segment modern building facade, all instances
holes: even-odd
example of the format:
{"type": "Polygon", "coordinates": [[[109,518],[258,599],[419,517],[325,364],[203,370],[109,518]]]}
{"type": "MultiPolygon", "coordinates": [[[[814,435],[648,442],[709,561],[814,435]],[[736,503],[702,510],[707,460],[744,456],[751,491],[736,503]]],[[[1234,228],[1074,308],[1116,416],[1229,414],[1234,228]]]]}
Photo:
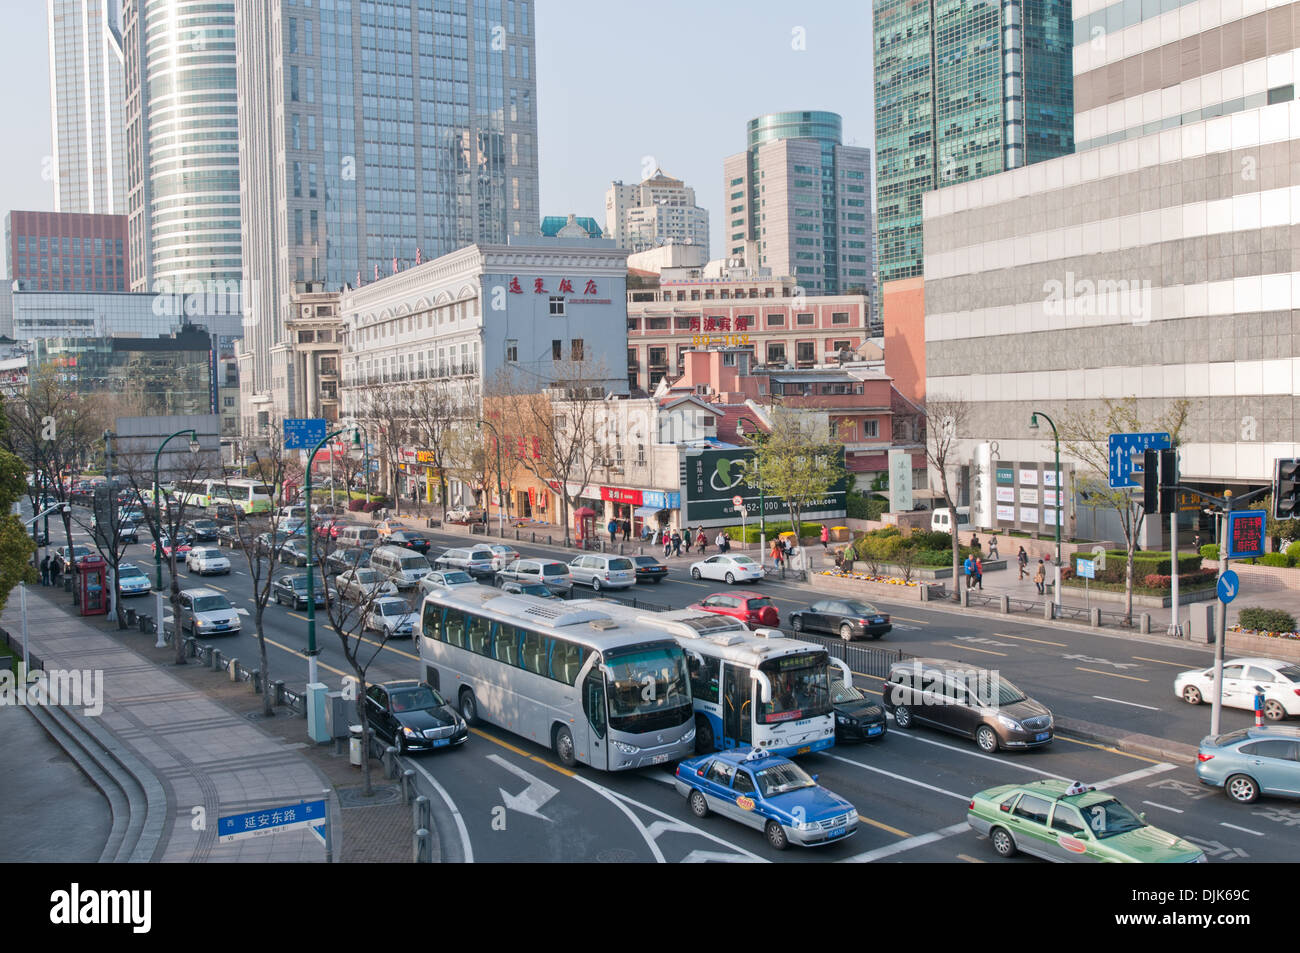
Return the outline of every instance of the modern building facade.
{"type": "MultiPolygon", "coordinates": [[[[538,234],[534,13],[532,0],[440,0],[415,7],[402,0],[307,5],[286,0],[237,6],[239,115],[243,185],[244,269],[248,315],[246,342],[251,378],[240,378],[259,401],[273,389],[273,348],[286,344],[286,326],[297,282],[319,282],[331,292],[364,284],[476,243],[497,245],[538,234]]],[[[246,405],[244,418],[251,423],[256,413],[246,405]]]]}
{"type": "Polygon", "coordinates": [[[545,238],[593,238],[597,239],[605,237],[593,217],[570,215],[546,216],[541,220],[540,235],[545,238]]]}
{"type": "Polygon", "coordinates": [[[931,189],[1005,171],[1073,151],[1071,5],[1067,0],[1007,0],[994,4],[970,4],[948,0],[873,0],[879,282],[886,283],[923,274],[922,195],[931,189]]]}
{"type": "Polygon", "coordinates": [[[872,293],[874,242],[870,149],[842,145],[842,122],[839,114],[817,111],[772,113],[748,122],[746,151],[724,160],[726,207],[722,218],[727,257],[744,256],[746,267],[794,277],[807,294],[872,293]]]}
{"type": "Polygon", "coordinates": [[[128,237],[132,290],[173,292],[216,285],[234,291],[241,276],[239,122],[235,73],[235,0],[124,0],[125,112],[128,237]]]}
{"type": "Polygon", "coordinates": [[[7,278],[25,290],[80,292],[126,292],[129,287],[126,216],[51,212],[13,211],[5,216],[5,250],[7,278]]]}
{"type": "Polygon", "coordinates": [[[125,138],[124,134],[125,66],[118,0],[47,0],[55,211],[104,215],[124,215],[126,210],[125,138]]]}
{"type": "Polygon", "coordinates": [[[606,193],[606,233],[620,247],[633,252],[641,252],[668,244],[700,245],[707,250],[709,246],[709,216],[707,210],[697,206],[694,189],[656,169],[654,173],[638,184],[625,185],[620,181],[613,182],[606,193]]]}
{"type": "Polygon", "coordinates": [[[240,318],[219,308],[210,314],[203,312],[203,300],[173,298],[141,293],[83,293],[19,290],[8,293],[9,336],[18,341],[33,341],[46,338],[93,338],[152,339],[182,332],[188,325],[213,333],[219,353],[233,354],[233,342],[241,333],[240,318]]]}
{"type": "Polygon", "coordinates": [[[1055,414],[1099,409],[1104,399],[1135,398],[1141,419],[1155,423],[1178,400],[1191,402],[1179,452],[1182,479],[1207,490],[1263,485],[1271,480],[1274,458],[1300,456],[1300,267],[1296,247],[1300,103],[1295,96],[1300,50],[1300,3],[1251,10],[1212,0],[1165,12],[1079,0],[1074,9],[1078,140],[1107,144],[993,177],[940,190],[925,197],[927,390],[970,400],[969,440],[997,440],[1004,459],[1050,460],[1051,444],[1027,427],[1033,410],[1055,414]]]}

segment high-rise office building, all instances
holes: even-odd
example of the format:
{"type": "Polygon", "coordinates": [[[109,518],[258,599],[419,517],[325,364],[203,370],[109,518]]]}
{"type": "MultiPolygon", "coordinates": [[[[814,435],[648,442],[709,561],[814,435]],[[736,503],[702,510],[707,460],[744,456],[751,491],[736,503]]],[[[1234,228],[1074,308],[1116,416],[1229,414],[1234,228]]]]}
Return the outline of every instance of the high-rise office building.
{"type": "Polygon", "coordinates": [[[22,290],[82,292],[123,292],[128,290],[127,260],[125,256],[126,220],[125,215],[99,215],[15,210],[5,215],[5,252],[7,275],[22,290]]]}
{"type": "Polygon", "coordinates": [[[726,206],[723,222],[726,257],[757,257],[745,264],[752,269],[769,269],[772,275],[794,277],[807,294],[871,293],[873,256],[870,149],[842,145],[841,116],[830,112],[773,112],[748,122],[746,151],[724,160],[726,206]]]}
{"type": "Polygon", "coordinates": [[[47,0],[53,160],[56,211],[108,215],[124,214],[126,191],[124,132],[124,58],[117,0],[47,0]]]}
{"type": "Polygon", "coordinates": [[[638,252],[669,244],[698,244],[708,248],[709,215],[706,210],[697,206],[694,189],[656,169],[654,174],[637,184],[625,185],[620,181],[613,182],[606,194],[606,236],[614,239],[619,247],[638,252]]]}
{"type": "MultiPolygon", "coordinates": [[[[535,42],[533,0],[433,0],[414,6],[407,0],[307,5],[284,0],[237,7],[241,150],[248,368],[252,374],[243,391],[263,411],[273,391],[293,394],[292,366],[276,360],[296,285],[316,281],[332,292],[474,243],[500,244],[537,233],[540,217],[537,179],[535,42]]],[[[253,405],[241,408],[248,433],[257,427],[253,405]]]]}
{"type": "Polygon", "coordinates": [[[177,290],[197,282],[233,290],[241,276],[239,135],[235,71],[234,0],[124,0],[123,13],[126,71],[126,151],[128,232],[132,291],[177,290]]]}
{"type": "Polygon", "coordinates": [[[883,283],[923,274],[922,195],[932,189],[1031,164],[1073,151],[1072,29],[1070,0],[1004,0],[990,4],[973,4],[959,0],[873,0],[879,280],[883,283]]]}

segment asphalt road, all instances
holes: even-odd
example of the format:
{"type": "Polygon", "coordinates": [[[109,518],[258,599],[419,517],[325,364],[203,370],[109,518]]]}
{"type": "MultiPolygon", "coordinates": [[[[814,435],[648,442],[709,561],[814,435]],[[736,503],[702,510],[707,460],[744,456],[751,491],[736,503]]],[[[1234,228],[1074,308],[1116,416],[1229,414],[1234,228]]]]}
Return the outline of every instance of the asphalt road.
{"type": "MultiPolygon", "coordinates": [[[[840,746],[800,760],[822,783],[855,804],[863,821],[854,837],[824,848],[771,851],[761,835],[714,815],[698,821],[674,790],[668,769],[607,773],[561,767],[550,751],[494,727],[475,728],[470,741],[459,749],[409,757],[423,792],[432,798],[445,861],[926,861],[1003,862],[964,823],[971,793],[999,784],[1051,777],[1082,781],[1110,789],[1155,825],[1199,843],[1214,862],[1291,861],[1290,833],[1300,824],[1300,804],[1266,798],[1254,805],[1238,805],[1197,782],[1194,770],[1059,734],[1050,749],[985,755],[970,741],[923,728],[901,731],[892,726],[887,736],[876,743],[840,746]]],[[[995,669],[1061,716],[1195,744],[1209,729],[1209,707],[1190,707],[1173,695],[1172,680],[1178,671],[1210,664],[1209,653],[1188,646],[1037,626],[1004,618],[956,614],[912,604],[881,605],[895,621],[895,630],[870,646],[948,658],[995,669]]],[[[306,683],[306,615],[271,603],[264,614],[271,675],[295,688],[306,683]]],[[[241,635],[215,640],[226,654],[256,665],[250,580],[244,556],[236,550],[231,575],[200,579],[181,571],[181,586],[205,585],[224,591],[245,616],[241,635]]],[[[726,587],[724,583],[691,580],[675,570],[671,579],[624,594],[679,608],[726,587]]],[[[405,640],[384,645],[370,671],[371,680],[420,676],[417,647],[405,640]]],[[[322,678],[333,684],[348,672],[338,640],[320,611],[316,619],[322,678]]],[[[817,598],[799,585],[766,582],[747,588],[772,596],[785,622],[791,611],[817,598]]],[[[1249,712],[1224,709],[1224,730],[1254,723],[1249,712]]],[[[126,558],[152,573],[152,559],[145,545],[130,547],[126,558]]],[[[864,692],[879,694],[880,680],[859,673],[856,682],[864,692]]],[[[464,544],[464,536],[428,531],[442,546],[464,544]]],[[[555,551],[519,543],[520,553],[557,558],[555,551]]],[[[125,602],[149,610],[151,598],[125,602]]]]}

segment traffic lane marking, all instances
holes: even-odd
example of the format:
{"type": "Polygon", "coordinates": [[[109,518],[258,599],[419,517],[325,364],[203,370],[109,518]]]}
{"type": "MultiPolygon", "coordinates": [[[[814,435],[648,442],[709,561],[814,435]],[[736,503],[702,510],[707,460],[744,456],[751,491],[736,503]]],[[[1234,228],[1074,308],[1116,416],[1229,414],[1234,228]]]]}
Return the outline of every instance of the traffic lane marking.
{"type": "Polygon", "coordinates": [[[446,804],[451,815],[461,841],[461,863],[474,863],[474,858],[472,844],[466,823],[462,815],[454,801],[447,792],[422,764],[411,759],[406,759],[421,773],[446,804]]]}
{"type": "Polygon", "coordinates": [[[940,642],[936,645],[942,645],[998,656],[1003,657],[1007,657],[1008,653],[1004,653],[985,649],[978,648],[968,644],[959,644],[951,642],[940,642]]]}
{"type": "Polygon", "coordinates": [[[906,731],[895,728],[891,733],[963,755],[969,756],[1003,765],[1015,766],[1029,772],[1058,780],[1069,781],[1073,779],[1019,763],[1020,758],[1001,758],[966,748],[962,748],[919,735],[910,730],[906,731]]]}
{"type": "Polygon", "coordinates": [[[970,829],[965,821],[939,830],[907,839],[844,859],[843,863],[867,863],[942,840],[970,829]]]}
{"type": "MultiPolygon", "coordinates": [[[[300,650],[294,649],[282,643],[266,638],[266,643],[281,649],[297,657],[304,659],[310,658],[306,653],[300,650]]],[[[317,665],[322,668],[334,673],[342,677],[355,677],[353,673],[347,672],[331,666],[321,661],[317,655],[317,665]]]]}
{"type": "Polygon", "coordinates": [[[1190,670],[1196,668],[1193,666],[1189,668],[1189,664],[1185,662],[1180,662],[1156,659],[1137,656],[1133,656],[1132,658],[1143,661],[1173,666],[1185,670],[1190,670]]]}
{"type": "Polygon", "coordinates": [[[1140,769],[1099,782],[1092,786],[1100,789],[1115,787],[1174,770],[1179,766],[1166,762],[1161,762],[1145,768],[1140,769]]]}
{"type": "Polygon", "coordinates": [[[1149,682],[1149,679],[1142,678],[1135,676],[1131,676],[1083,667],[1075,666],[1076,670],[1081,671],[1129,680],[1143,682],[1149,682]]]}
{"type": "Polygon", "coordinates": [[[1142,803],[1157,808],[1179,814],[1185,813],[1184,810],[1171,807],[1147,800],[1143,800],[1142,803]]]}
{"type": "Polygon", "coordinates": [[[1022,641],[1058,647],[1068,647],[1068,643],[1063,643],[1041,639],[1037,639],[1021,636],[995,632],[993,635],[1002,639],[1002,637],[1016,639],[1022,641]]]}
{"type": "MultiPolygon", "coordinates": [[[[1133,707],[1141,708],[1153,711],[1160,711],[1160,708],[1118,699],[1111,698],[1106,696],[1099,696],[1093,695],[1093,699],[1104,700],[1133,707]]],[[[1109,673],[1100,673],[1104,675],[1109,673]]]]}
{"type": "Polygon", "coordinates": [[[925,782],[904,776],[839,755],[827,755],[833,760],[839,761],[867,771],[883,775],[892,779],[966,802],[970,801],[970,796],[956,793],[925,782]]]}
{"type": "Polygon", "coordinates": [[[860,822],[867,824],[886,831],[895,835],[901,838],[911,838],[913,835],[892,826],[865,816],[860,813],[858,815],[860,822]]]}
{"type": "Polygon", "coordinates": [[[1260,832],[1225,822],[1220,822],[1220,825],[1228,828],[1258,836],[1266,836],[1265,832],[1260,832]]]}
{"type": "Polygon", "coordinates": [[[1161,763],[1158,759],[1154,759],[1144,756],[1120,750],[1110,746],[1069,737],[1058,733],[1054,736],[1054,740],[1061,740],[1088,747],[1137,760],[1144,761],[1153,764],[1161,763]]]}
{"type": "Polygon", "coordinates": [[[974,858],[964,853],[956,854],[957,858],[969,863],[977,863],[981,864],[986,863],[986,861],[974,858]]]}

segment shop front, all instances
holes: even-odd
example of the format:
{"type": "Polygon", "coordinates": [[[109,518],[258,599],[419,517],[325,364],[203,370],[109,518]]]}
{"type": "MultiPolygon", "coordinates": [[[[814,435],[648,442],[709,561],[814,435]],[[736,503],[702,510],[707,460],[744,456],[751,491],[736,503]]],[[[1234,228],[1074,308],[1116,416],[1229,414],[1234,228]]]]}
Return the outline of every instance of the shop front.
{"type": "Polygon", "coordinates": [[[600,496],[606,507],[604,521],[607,527],[610,521],[617,521],[629,528],[633,537],[638,538],[646,535],[647,531],[656,532],[674,524],[674,511],[680,510],[680,493],[651,490],[602,486],[600,490],[600,496]]]}

